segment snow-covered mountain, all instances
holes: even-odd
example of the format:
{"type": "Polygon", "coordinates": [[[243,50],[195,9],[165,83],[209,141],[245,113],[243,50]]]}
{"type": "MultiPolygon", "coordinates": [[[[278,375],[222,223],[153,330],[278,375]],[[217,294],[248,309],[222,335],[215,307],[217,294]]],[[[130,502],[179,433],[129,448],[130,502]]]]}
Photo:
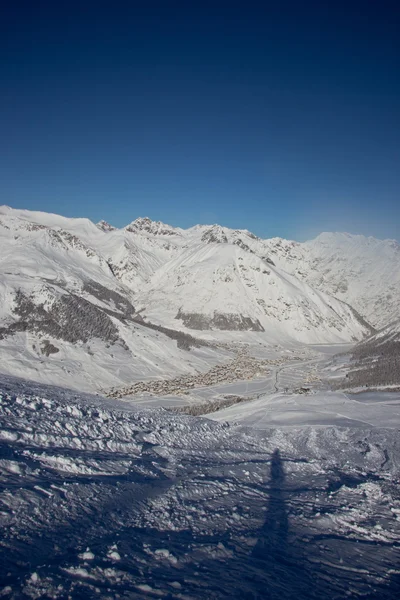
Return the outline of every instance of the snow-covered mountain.
{"type": "MultiPolygon", "coordinates": [[[[370,290],[371,282],[363,277],[367,267],[361,262],[351,284],[354,252],[345,260],[345,244],[334,244],[334,259],[329,264],[329,236],[304,244],[275,239],[263,240],[246,230],[234,230],[215,225],[198,225],[186,230],[141,217],[120,230],[103,221],[96,225],[87,219],[72,219],[52,214],[14,209],[4,206],[0,208],[0,287],[1,301],[0,324],[0,353],[3,371],[53,383],[64,383],[89,390],[100,389],[154,376],[203,370],[224,358],[223,350],[210,347],[209,342],[254,341],[264,343],[334,343],[360,340],[372,331],[352,307],[336,298],[340,296],[347,302],[350,294],[358,308],[368,305],[369,313],[375,312],[366,294],[359,300],[355,290],[370,290]],[[345,269],[349,293],[339,292],[332,282],[340,278],[341,269],[345,269]],[[183,348],[192,346],[193,338],[181,338],[177,330],[201,339],[206,344],[189,352],[183,348]],[[159,328],[148,328],[149,322],[159,328]]],[[[370,246],[382,248],[372,271],[374,277],[386,278],[386,290],[390,293],[388,273],[397,273],[398,247],[374,240],[370,246]]],[[[383,308],[384,315],[389,314],[393,303],[390,298],[383,308]]]]}
{"type": "Polygon", "coordinates": [[[108,232],[116,230],[116,227],[113,226],[104,220],[100,220],[96,225],[99,229],[105,232],[108,232]]]}
{"type": "Polygon", "coordinates": [[[269,261],[302,281],[306,282],[315,289],[324,292],[349,304],[373,326],[378,329],[400,317],[400,306],[398,300],[400,296],[400,244],[394,240],[379,240],[375,238],[345,233],[323,233],[313,240],[302,243],[280,238],[261,239],[246,231],[232,230],[216,226],[205,228],[204,236],[210,240],[236,244],[249,252],[269,261]]]}
{"type": "Polygon", "coordinates": [[[400,317],[400,306],[398,300],[400,296],[400,245],[394,240],[379,240],[375,238],[345,233],[323,233],[315,239],[304,243],[299,243],[276,238],[265,241],[266,250],[277,265],[301,279],[306,281],[315,288],[322,290],[350,304],[374,327],[380,328],[400,317]]]}
{"type": "Polygon", "coordinates": [[[266,261],[234,244],[203,243],[190,246],[155,272],[140,299],[146,315],[153,321],[161,320],[171,326],[178,321],[189,330],[256,331],[267,332],[271,339],[293,338],[304,343],[331,342],[356,339],[367,330],[354,311],[348,306],[314,289],[266,261]]]}
{"type": "MultiPolygon", "coordinates": [[[[114,232],[104,233],[87,219],[68,219],[54,215],[16,211],[2,207],[0,217],[0,356],[2,372],[25,376],[35,380],[66,385],[84,390],[98,390],[154,376],[166,377],[170,373],[187,373],[204,370],[221,359],[221,352],[207,346],[199,347],[189,353],[183,346],[190,347],[192,339],[172,332],[163,333],[145,326],[135,320],[135,303],[133,291],[124,283],[124,277],[117,277],[108,259],[107,248],[108,236],[113,236],[114,232]],[[101,253],[95,246],[101,246],[104,239],[104,249],[101,253]]],[[[117,248],[125,233],[120,231],[117,248]]]]}

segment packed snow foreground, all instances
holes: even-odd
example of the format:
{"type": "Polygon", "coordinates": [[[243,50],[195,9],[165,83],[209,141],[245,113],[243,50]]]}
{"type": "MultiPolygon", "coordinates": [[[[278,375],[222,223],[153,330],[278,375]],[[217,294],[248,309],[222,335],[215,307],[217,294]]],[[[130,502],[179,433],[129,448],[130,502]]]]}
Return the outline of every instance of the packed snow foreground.
{"type": "Polygon", "coordinates": [[[140,408],[136,405],[3,376],[1,386],[0,456],[2,537],[1,544],[1,598],[166,598],[170,599],[341,598],[396,599],[400,591],[400,443],[396,420],[394,428],[315,426],[258,429],[171,413],[163,408],[140,408]]]}

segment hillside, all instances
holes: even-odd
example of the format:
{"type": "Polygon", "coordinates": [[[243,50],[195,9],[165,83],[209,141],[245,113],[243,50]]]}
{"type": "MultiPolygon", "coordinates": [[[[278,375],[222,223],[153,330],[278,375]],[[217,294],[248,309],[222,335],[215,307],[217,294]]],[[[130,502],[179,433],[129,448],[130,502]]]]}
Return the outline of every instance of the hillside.
{"type": "Polygon", "coordinates": [[[400,317],[400,310],[398,300],[400,293],[400,245],[394,240],[379,240],[374,238],[344,233],[323,233],[315,239],[304,243],[293,242],[277,238],[266,241],[266,250],[277,265],[314,287],[350,304],[372,325],[379,329],[400,317]]]}
{"type": "Polygon", "coordinates": [[[351,308],[323,293],[315,291],[310,286],[237,245],[228,243],[195,244],[168,262],[153,275],[144,293],[138,299],[151,320],[161,320],[170,324],[178,322],[189,330],[248,331],[267,332],[270,340],[291,339],[306,343],[354,341],[368,331],[351,308]]]}
{"type": "Polygon", "coordinates": [[[356,345],[351,356],[350,370],[346,377],[345,386],[353,388],[376,387],[400,387],[400,320],[392,323],[368,338],[364,341],[356,345]]]}
{"type": "MultiPolygon", "coordinates": [[[[84,219],[73,220],[43,213],[3,210],[0,220],[0,354],[2,372],[25,376],[42,382],[63,384],[83,390],[99,390],[149,377],[166,376],[169,372],[188,373],[205,370],[224,358],[224,353],[203,345],[189,352],[190,342],[184,350],[172,333],[168,335],[144,326],[135,319],[135,304],[133,291],[114,273],[106,255],[94,248],[97,238],[108,239],[91,222],[84,219]]],[[[189,337],[179,334],[179,340],[191,341],[189,337]]]]}
{"type": "MultiPolygon", "coordinates": [[[[215,364],[226,360],[229,353],[220,345],[233,342],[274,345],[357,342],[372,332],[353,306],[336,298],[339,294],[332,282],[339,272],[335,265],[345,263],[336,258],[328,278],[323,257],[310,268],[311,247],[328,249],[321,241],[302,245],[278,240],[262,240],[247,230],[233,230],[216,225],[199,225],[186,230],[140,217],[121,230],[103,221],[96,225],[87,219],[73,219],[51,214],[12,209],[5,206],[0,208],[0,268],[1,276],[0,353],[3,371],[15,375],[25,374],[40,381],[64,383],[88,390],[100,390],[153,377],[206,371],[215,364]]],[[[379,255],[386,266],[378,271],[382,276],[397,269],[393,250],[379,255]]],[[[364,266],[349,289],[373,288],[367,280],[359,285],[364,266]]],[[[390,313],[391,303],[384,306],[384,314],[390,313]]]]}

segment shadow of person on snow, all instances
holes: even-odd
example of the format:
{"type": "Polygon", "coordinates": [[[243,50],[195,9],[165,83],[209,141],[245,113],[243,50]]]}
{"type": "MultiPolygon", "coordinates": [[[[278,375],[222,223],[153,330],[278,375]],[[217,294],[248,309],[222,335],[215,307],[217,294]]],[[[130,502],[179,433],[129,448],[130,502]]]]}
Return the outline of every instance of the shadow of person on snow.
{"type": "Polygon", "coordinates": [[[258,540],[253,549],[248,566],[248,579],[252,581],[251,588],[242,593],[241,598],[248,600],[302,599],[318,597],[314,595],[313,578],[305,566],[301,552],[292,546],[289,537],[290,532],[288,510],[286,499],[290,493],[285,487],[285,473],[282,458],[279,449],[275,449],[271,457],[269,477],[269,495],[265,521],[259,533],[258,540]]]}
{"type": "Polygon", "coordinates": [[[252,556],[257,559],[265,560],[273,558],[275,561],[279,556],[284,557],[287,552],[288,534],[289,526],[288,513],[284,497],[284,489],[285,475],[283,467],[283,463],[279,449],[276,449],[272,456],[270,466],[270,477],[269,484],[270,490],[266,518],[263,526],[260,532],[258,541],[253,550],[252,556]]]}
{"type": "MultiPolygon", "coordinates": [[[[292,503],[296,491],[285,483],[284,460],[281,456],[279,449],[275,449],[270,460],[268,487],[269,491],[264,524],[259,531],[257,542],[245,567],[236,597],[241,600],[320,600],[333,598],[354,598],[360,595],[358,591],[349,591],[353,580],[345,578],[346,570],[331,569],[321,561],[320,544],[310,540],[306,542],[299,536],[294,523],[291,530],[289,519],[289,507],[292,503]]],[[[369,600],[390,600],[399,596],[400,578],[395,573],[377,589],[370,584],[370,592],[365,588],[363,597],[369,600]]],[[[342,547],[339,552],[345,554],[345,542],[340,540],[342,547]]],[[[356,585],[362,583],[356,580],[356,585]]]]}

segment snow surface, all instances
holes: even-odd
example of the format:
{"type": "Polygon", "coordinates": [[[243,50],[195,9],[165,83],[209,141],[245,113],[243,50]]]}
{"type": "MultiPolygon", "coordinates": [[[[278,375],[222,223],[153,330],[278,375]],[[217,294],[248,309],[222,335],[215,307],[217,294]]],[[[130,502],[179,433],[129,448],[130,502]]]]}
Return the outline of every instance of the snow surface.
{"type": "Polygon", "coordinates": [[[335,342],[355,340],[367,332],[347,306],[323,293],[315,291],[307,284],[284,272],[234,244],[203,244],[190,247],[156,271],[140,299],[140,304],[145,307],[145,314],[151,319],[171,325],[178,323],[177,316],[179,311],[186,314],[199,314],[212,318],[214,314],[239,315],[259,321],[268,334],[268,339],[278,340],[282,338],[299,340],[304,343],[335,342]]]}
{"type": "Polygon", "coordinates": [[[400,446],[395,422],[388,428],[365,425],[339,427],[326,422],[325,426],[268,427],[256,429],[149,409],[13,378],[2,378],[0,397],[0,516],[3,533],[0,542],[2,564],[0,593],[7,598],[113,598],[226,599],[230,598],[295,599],[368,598],[392,600],[399,596],[400,522],[400,446]]]}

